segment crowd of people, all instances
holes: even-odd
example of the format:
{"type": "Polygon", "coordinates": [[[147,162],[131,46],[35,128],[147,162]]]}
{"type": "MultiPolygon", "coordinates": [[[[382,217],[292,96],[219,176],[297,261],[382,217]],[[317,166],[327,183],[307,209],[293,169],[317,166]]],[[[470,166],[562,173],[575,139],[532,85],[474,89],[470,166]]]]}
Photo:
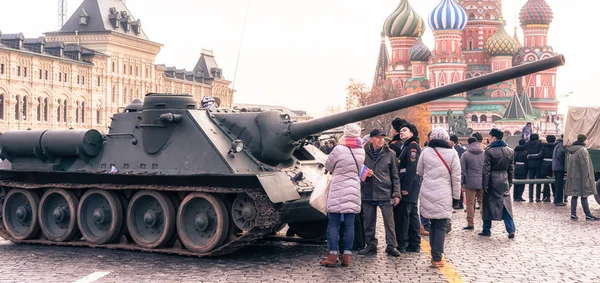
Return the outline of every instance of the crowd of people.
{"type": "Polygon", "coordinates": [[[529,184],[529,202],[553,202],[557,206],[566,206],[567,196],[571,196],[571,219],[577,220],[576,208],[579,197],[587,220],[598,220],[590,212],[587,197],[597,192],[593,169],[585,145],[586,135],[578,135],[577,141],[568,146],[564,145],[562,137],[546,136],[545,142],[541,142],[539,135],[525,128],[518,146],[513,150],[504,140],[504,132],[496,127],[490,130],[486,139],[478,131],[468,138],[467,145],[463,146],[456,135],[450,136],[445,128],[434,128],[428,135],[423,148],[420,144],[419,133],[416,126],[401,118],[396,118],[391,125],[392,139],[386,143],[386,133],[380,129],[372,129],[368,135],[361,137],[361,128],[356,124],[349,124],[344,127],[343,137],[338,141],[330,140],[320,149],[328,155],[325,166],[326,172],[333,174],[329,189],[327,208],[329,221],[327,234],[328,248],[327,254],[320,262],[323,266],[334,267],[340,262],[342,266],[350,265],[352,251],[357,250],[360,255],[377,254],[376,221],[378,208],[383,218],[385,237],[385,253],[396,258],[403,253],[421,252],[421,235],[428,235],[431,248],[431,267],[442,267],[445,238],[451,227],[451,220],[454,209],[466,209],[467,225],[463,230],[475,230],[475,210],[481,209],[482,228],[478,235],[485,237],[491,236],[492,221],[503,221],[509,239],[514,239],[516,230],[511,203],[524,201],[525,184],[514,185],[514,191],[511,196],[514,179],[525,179],[556,178],[553,184],[529,184]]]}

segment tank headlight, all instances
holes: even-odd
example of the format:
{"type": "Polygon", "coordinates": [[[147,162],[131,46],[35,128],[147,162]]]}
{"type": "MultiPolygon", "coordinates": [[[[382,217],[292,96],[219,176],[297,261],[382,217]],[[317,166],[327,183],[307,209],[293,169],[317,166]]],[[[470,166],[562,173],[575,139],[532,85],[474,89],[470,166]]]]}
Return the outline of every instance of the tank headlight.
{"type": "Polygon", "coordinates": [[[244,144],[242,140],[234,140],[231,145],[231,147],[230,151],[234,153],[238,153],[242,151],[244,147],[244,144]]]}

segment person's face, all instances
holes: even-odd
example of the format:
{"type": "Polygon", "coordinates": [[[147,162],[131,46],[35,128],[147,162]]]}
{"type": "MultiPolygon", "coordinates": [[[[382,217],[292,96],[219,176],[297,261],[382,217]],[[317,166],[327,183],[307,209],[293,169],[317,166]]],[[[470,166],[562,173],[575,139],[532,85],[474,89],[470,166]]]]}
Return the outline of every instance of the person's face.
{"type": "Polygon", "coordinates": [[[391,133],[394,135],[400,133],[396,131],[393,127],[392,125],[391,129],[391,133]]]}
{"type": "Polygon", "coordinates": [[[400,129],[400,139],[403,140],[407,140],[413,137],[414,135],[408,128],[404,127],[400,129]]]}
{"type": "Polygon", "coordinates": [[[497,140],[498,139],[494,136],[491,136],[488,138],[489,142],[493,142],[497,140]]]}
{"type": "Polygon", "coordinates": [[[384,144],[385,143],[384,136],[382,135],[380,136],[372,137],[371,140],[372,143],[374,148],[377,149],[381,148],[384,144]]]}
{"type": "Polygon", "coordinates": [[[450,139],[450,144],[451,146],[455,146],[455,142],[451,140],[450,139]]]}
{"type": "Polygon", "coordinates": [[[334,147],[334,143],[332,142],[328,142],[328,144],[327,144],[329,148],[330,148],[334,147]]]}

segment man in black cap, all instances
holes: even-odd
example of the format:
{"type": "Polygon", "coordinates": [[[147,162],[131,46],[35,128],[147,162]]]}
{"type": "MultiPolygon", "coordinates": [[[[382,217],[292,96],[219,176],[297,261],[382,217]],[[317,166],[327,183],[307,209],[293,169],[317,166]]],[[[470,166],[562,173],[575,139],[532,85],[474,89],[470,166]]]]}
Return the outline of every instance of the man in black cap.
{"type": "Polygon", "coordinates": [[[389,255],[394,256],[400,256],[397,246],[393,209],[401,200],[400,184],[396,154],[384,141],[385,133],[378,129],[373,129],[370,134],[370,141],[365,144],[365,157],[364,166],[368,168],[367,176],[361,184],[362,213],[364,214],[364,222],[366,247],[358,252],[363,255],[376,253],[378,243],[375,232],[376,230],[377,207],[379,207],[383,217],[385,230],[386,248],[385,252],[389,255]]]}
{"type": "Polygon", "coordinates": [[[392,122],[392,131],[394,135],[388,145],[389,145],[390,149],[394,150],[396,154],[397,159],[398,158],[403,148],[404,143],[403,142],[400,137],[400,132],[401,126],[407,123],[407,121],[399,117],[396,117],[392,122]]]}
{"type": "Polygon", "coordinates": [[[512,204],[510,190],[513,179],[513,165],[514,151],[503,140],[504,133],[500,129],[494,128],[490,132],[490,144],[485,151],[485,159],[483,169],[483,202],[482,207],[483,231],[478,234],[481,236],[491,236],[491,232],[492,220],[503,220],[505,224],[509,239],[514,238],[515,228],[513,219],[512,204]]]}

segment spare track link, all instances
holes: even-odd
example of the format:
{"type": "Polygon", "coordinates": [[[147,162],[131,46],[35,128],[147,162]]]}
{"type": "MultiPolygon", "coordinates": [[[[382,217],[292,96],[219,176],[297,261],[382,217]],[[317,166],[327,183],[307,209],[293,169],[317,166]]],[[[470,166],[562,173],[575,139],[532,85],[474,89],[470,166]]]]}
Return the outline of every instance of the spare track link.
{"type": "Polygon", "coordinates": [[[207,253],[195,253],[188,250],[180,244],[179,247],[150,249],[137,246],[132,240],[127,243],[119,243],[98,245],[89,243],[83,240],[79,240],[67,242],[55,242],[47,240],[42,235],[40,239],[22,240],[14,240],[6,230],[2,221],[0,221],[0,237],[9,240],[14,243],[25,244],[37,244],[57,246],[65,246],[99,248],[115,249],[180,255],[191,256],[205,257],[226,255],[251,244],[255,241],[264,237],[275,229],[280,220],[280,212],[274,208],[267,195],[260,189],[227,188],[221,187],[179,186],[136,185],[98,184],[75,184],[71,183],[53,184],[36,184],[3,180],[0,180],[0,186],[6,188],[35,189],[55,188],[72,189],[93,189],[93,188],[110,190],[139,189],[170,191],[182,191],[216,193],[247,193],[255,202],[257,213],[257,218],[256,225],[250,230],[239,235],[233,239],[214,250],[207,253]]]}

